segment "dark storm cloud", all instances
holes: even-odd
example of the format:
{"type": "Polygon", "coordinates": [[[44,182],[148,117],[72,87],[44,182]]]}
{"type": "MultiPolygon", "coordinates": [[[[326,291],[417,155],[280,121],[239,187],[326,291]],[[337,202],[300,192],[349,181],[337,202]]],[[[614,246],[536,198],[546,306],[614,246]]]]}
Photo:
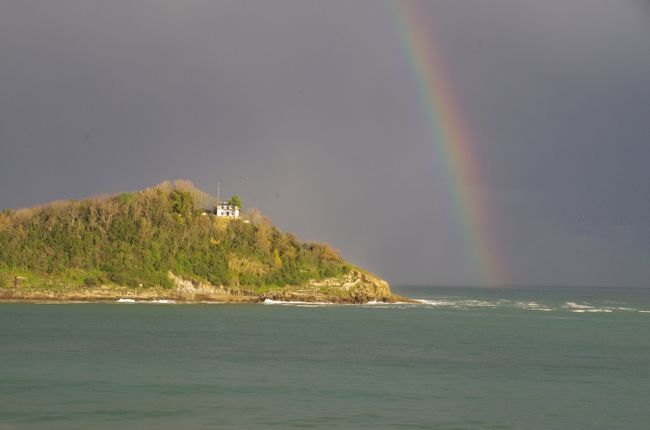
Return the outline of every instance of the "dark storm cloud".
{"type": "MultiPolygon", "coordinates": [[[[449,183],[441,171],[397,37],[396,21],[384,3],[373,1],[112,1],[2,2],[0,12],[0,207],[17,207],[111,191],[137,189],[170,178],[187,178],[214,194],[218,179],[226,193],[240,193],[246,202],[262,209],[279,225],[306,238],[330,242],[347,257],[396,283],[474,283],[456,214],[448,198],[449,183]]],[[[650,274],[650,174],[647,167],[650,151],[650,15],[644,1],[494,1],[417,2],[421,18],[434,28],[484,171],[480,191],[491,197],[496,216],[497,242],[515,283],[647,285],[650,274]]]]}

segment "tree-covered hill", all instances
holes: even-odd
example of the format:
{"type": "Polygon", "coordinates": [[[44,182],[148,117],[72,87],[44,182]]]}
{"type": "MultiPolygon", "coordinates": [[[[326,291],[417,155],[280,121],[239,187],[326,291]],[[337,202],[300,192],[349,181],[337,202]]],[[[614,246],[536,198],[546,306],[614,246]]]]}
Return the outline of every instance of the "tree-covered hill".
{"type": "Polygon", "coordinates": [[[75,201],[58,202],[30,209],[0,212],[0,287],[11,287],[17,276],[34,285],[90,288],[109,285],[124,286],[135,289],[170,289],[174,286],[170,274],[216,286],[247,288],[253,291],[303,285],[308,281],[342,276],[351,271],[352,267],[327,245],[302,242],[292,235],[279,230],[256,211],[247,211],[241,219],[229,220],[203,214],[202,210],[209,197],[186,181],[175,181],[133,193],[75,201]]]}

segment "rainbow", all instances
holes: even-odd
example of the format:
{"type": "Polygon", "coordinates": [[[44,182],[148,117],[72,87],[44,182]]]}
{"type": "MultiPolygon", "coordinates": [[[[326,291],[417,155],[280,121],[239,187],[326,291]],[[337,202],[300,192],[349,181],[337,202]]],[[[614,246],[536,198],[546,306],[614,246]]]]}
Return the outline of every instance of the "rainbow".
{"type": "Polygon", "coordinates": [[[462,113],[454,96],[452,82],[444,67],[440,50],[436,46],[431,30],[431,23],[426,23],[420,18],[423,14],[417,14],[416,2],[408,0],[386,0],[390,9],[396,20],[401,46],[409,66],[410,72],[417,83],[421,107],[430,129],[431,138],[437,155],[444,166],[454,207],[459,217],[461,230],[471,265],[468,269],[474,271],[476,282],[481,284],[502,285],[505,281],[503,266],[498,259],[499,251],[494,240],[493,227],[487,198],[476,186],[481,183],[480,167],[467,119],[462,113]]]}

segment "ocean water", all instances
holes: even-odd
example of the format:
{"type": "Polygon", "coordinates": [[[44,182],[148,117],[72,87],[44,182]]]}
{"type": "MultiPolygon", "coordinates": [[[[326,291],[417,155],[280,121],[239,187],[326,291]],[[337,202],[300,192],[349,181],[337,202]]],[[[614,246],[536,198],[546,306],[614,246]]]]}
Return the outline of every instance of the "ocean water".
{"type": "Polygon", "coordinates": [[[423,300],[423,305],[369,305],[363,306],[303,305],[274,303],[255,305],[200,305],[120,303],[116,304],[0,304],[0,429],[206,429],[309,428],[380,429],[384,428],[433,429],[650,429],[650,290],[577,288],[555,289],[401,288],[396,292],[423,300]]]}

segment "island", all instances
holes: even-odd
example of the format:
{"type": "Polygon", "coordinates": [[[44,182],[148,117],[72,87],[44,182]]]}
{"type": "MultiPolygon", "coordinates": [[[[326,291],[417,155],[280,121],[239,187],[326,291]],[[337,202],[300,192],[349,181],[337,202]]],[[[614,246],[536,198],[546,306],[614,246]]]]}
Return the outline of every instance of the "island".
{"type": "Polygon", "coordinates": [[[315,302],[348,304],[412,302],[392,293],[387,283],[371,273],[349,263],[327,244],[301,241],[292,234],[281,231],[256,209],[245,210],[238,195],[222,203],[187,181],[175,180],[136,192],[94,197],[82,200],[57,201],[38,207],[0,212],[0,301],[29,302],[118,302],[138,301],[186,303],[219,302],[231,303],[288,302],[315,302]]]}

